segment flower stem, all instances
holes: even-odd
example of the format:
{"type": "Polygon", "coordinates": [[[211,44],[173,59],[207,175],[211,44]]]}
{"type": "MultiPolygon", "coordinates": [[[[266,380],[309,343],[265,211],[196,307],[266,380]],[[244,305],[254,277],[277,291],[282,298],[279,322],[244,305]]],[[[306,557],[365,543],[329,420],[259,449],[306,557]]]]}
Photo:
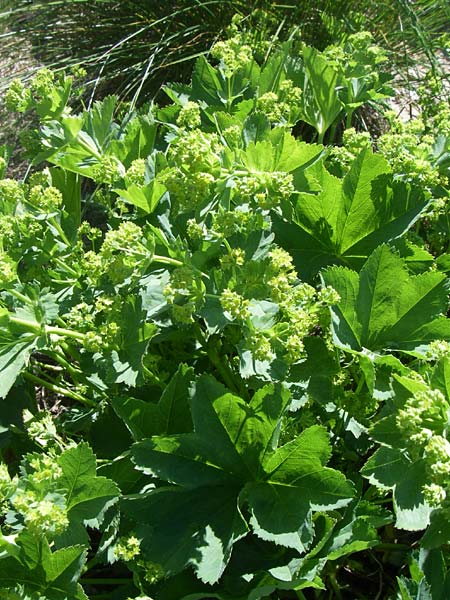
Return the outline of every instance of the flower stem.
{"type": "Polygon", "coordinates": [[[97,407],[97,404],[93,401],[73,391],[54,384],[35,375],[25,370],[22,374],[24,378],[35,384],[43,387],[55,393],[77,401],[88,406],[93,407],[97,407]]]}

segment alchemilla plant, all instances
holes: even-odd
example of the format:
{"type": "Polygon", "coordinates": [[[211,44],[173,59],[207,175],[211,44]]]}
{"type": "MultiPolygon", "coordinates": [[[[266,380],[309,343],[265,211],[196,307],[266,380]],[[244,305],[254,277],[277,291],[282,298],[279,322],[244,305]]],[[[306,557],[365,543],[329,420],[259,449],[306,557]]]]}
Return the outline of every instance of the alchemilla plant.
{"type": "Polygon", "coordinates": [[[423,116],[404,125],[387,113],[391,130],[375,141],[361,126],[364,106],[383,108],[391,92],[383,66],[387,57],[368,34],[356,34],[322,52],[298,42],[264,45],[255,52],[235,23],[229,37],[196,62],[190,85],[173,84],[165,89],[171,103],[131,109],[111,96],[78,113],[69,107],[74,77],[41,70],[27,88],[16,81],[5,99],[11,111],[34,111],[40,125],[20,135],[32,168],[23,182],[7,178],[3,159],[0,186],[0,490],[0,588],[6,599],[83,600],[101,598],[165,600],[291,598],[429,598],[444,600],[450,596],[447,546],[450,541],[450,323],[448,319],[450,132],[445,98],[433,107],[425,97],[423,116]]]}

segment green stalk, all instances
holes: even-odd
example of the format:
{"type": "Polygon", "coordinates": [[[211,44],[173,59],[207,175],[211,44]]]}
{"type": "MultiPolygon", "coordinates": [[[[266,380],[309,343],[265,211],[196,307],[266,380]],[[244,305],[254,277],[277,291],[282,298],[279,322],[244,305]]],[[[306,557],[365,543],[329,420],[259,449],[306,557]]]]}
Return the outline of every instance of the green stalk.
{"type": "Polygon", "coordinates": [[[26,304],[30,304],[31,301],[30,298],[22,294],[16,290],[12,289],[8,290],[8,293],[22,302],[23,302],[26,304]]]}
{"type": "Polygon", "coordinates": [[[71,244],[62,228],[55,218],[56,217],[53,217],[49,219],[50,222],[55,228],[58,232],[65,244],[70,248],[71,244]]]}
{"type": "Polygon", "coordinates": [[[43,333],[43,329],[40,324],[23,319],[15,317],[10,314],[9,317],[9,321],[14,324],[27,328],[31,332],[41,335],[43,333]]]}
{"type": "Polygon", "coordinates": [[[74,339],[81,341],[85,341],[85,334],[71,330],[57,327],[49,326],[45,326],[44,329],[45,333],[49,335],[55,334],[61,337],[66,337],[74,339]]]}
{"type": "Polygon", "coordinates": [[[338,122],[337,119],[332,125],[330,131],[329,139],[328,142],[329,144],[333,144],[335,143],[335,139],[338,122]]]}
{"type": "Polygon", "coordinates": [[[45,388],[52,392],[80,402],[85,405],[94,408],[98,405],[93,401],[77,393],[62,387],[54,384],[35,375],[25,370],[22,374],[24,378],[37,385],[45,388]]]}
{"type": "Polygon", "coordinates": [[[70,338],[78,340],[82,342],[85,338],[85,334],[72,330],[58,327],[41,325],[40,324],[23,319],[10,315],[9,318],[10,322],[14,324],[19,325],[26,328],[31,332],[41,335],[51,335],[53,334],[62,337],[70,338]]]}
{"type": "Polygon", "coordinates": [[[63,261],[60,258],[56,257],[52,257],[53,261],[58,265],[60,266],[72,275],[77,278],[79,277],[79,273],[70,267],[63,261]]]}
{"type": "Polygon", "coordinates": [[[158,255],[154,255],[153,257],[153,261],[158,262],[162,264],[165,264],[177,266],[183,266],[184,264],[183,262],[176,259],[171,258],[158,255]]]}
{"type": "Polygon", "coordinates": [[[410,546],[406,544],[386,543],[382,543],[372,548],[372,550],[379,551],[408,551],[412,548],[410,546]]]}
{"type": "Polygon", "coordinates": [[[347,114],[346,121],[346,129],[352,128],[351,127],[353,114],[354,112],[353,110],[349,110],[347,114]]]}
{"type": "Polygon", "coordinates": [[[49,352],[45,352],[54,360],[64,369],[67,371],[77,384],[79,376],[83,374],[81,370],[76,368],[68,362],[64,356],[62,356],[57,352],[49,352]]]}
{"type": "MultiPolygon", "coordinates": [[[[196,322],[193,326],[193,330],[196,338],[202,347],[206,350],[208,357],[220,374],[228,387],[238,393],[242,398],[246,398],[246,389],[240,385],[228,363],[225,359],[227,357],[221,357],[218,350],[218,346],[222,346],[219,339],[218,343],[212,339],[206,340],[202,330],[196,322]]],[[[210,294],[205,294],[210,297],[217,297],[217,296],[210,294]]]]}
{"type": "Polygon", "coordinates": [[[330,590],[330,598],[332,597],[331,594],[334,594],[334,597],[338,600],[342,600],[342,596],[339,584],[336,577],[336,572],[335,570],[331,571],[328,575],[332,590],[330,590]]]}

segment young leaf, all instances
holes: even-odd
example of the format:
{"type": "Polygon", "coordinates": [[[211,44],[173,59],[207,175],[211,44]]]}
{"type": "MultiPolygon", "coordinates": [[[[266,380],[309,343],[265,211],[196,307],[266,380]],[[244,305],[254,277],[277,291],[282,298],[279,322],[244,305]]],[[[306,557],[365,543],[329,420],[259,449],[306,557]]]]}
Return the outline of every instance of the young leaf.
{"type": "Polygon", "coordinates": [[[95,527],[100,523],[104,512],[111,503],[117,501],[120,491],[114,482],[104,477],[96,476],[96,458],[88,444],[83,442],[65,451],[58,459],[59,465],[62,470],[61,485],[67,492],[66,500],[69,518],[74,521],[89,521],[89,525],[95,527]]]}
{"type": "Polygon", "coordinates": [[[323,284],[332,286],[339,293],[341,300],[339,304],[332,307],[332,329],[336,344],[342,348],[360,351],[364,348],[377,351],[386,350],[398,350],[423,352],[428,343],[436,339],[450,339],[450,321],[441,315],[447,310],[448,283],[444,275],[437,272],[429,272],[414,276],[409,274],[403,260],[386,246],[382,245],[374,251],[365,264],[359,275],[353,271],[340,267],[330,267],[322,273],[323,284]]]}
{"type": "MultiPolygon", "coordinates": [[[[5,398],[21,372],[27,364],[31,354],[38,343],[40,337],[35,333],[21,331],[19,326],[13,324],[10,319],[10,314],[7,309],[0,308],[0,398],[5,398]]],[[[37,323],[30,323],[37,327],[37,323]]]]}
{"type": "Polygon", "coordinates": [[[275,231],[278,243],[291,252],[301,277],[312,279],[323,266],[336,263],[359,269],[365,260],[380,244],[394,240],[410,228],[427,205],[427,201],[421,191],[409,189],[405,184],[393,182],[390,170],[385,160],[367,148],[362,151],[343,180],[337,178],[330,174],[322,163],[314,164],[314,179],[319,191],[312,193],[300,193],[294,205],[294,212],[291,222],[275,220],[275,231]]]}
{"type": "Polygon", "coordinates": [[[318,133],[320,142],[323,138],[323,135],[337,118],[343,108],[343,104],[339,99],[336,88],[338,84],[338,74],[317,49],[310,47],[304,46],[303,55],[305,74],[305,78],[303,94],[303,119],[314,127],[318,133]]]}
{"type": "Polygon", "coordinates": [[[255,143],[267,139],[268,135],[271,130],[270,123],[265,114],[257,111],[253,113],[244,121],[243,130],[243,137],[246,147],[251,142],[255,143]]]}
{"type": "Polygon", "coordinates": [[[166,187],[157,180],[154,180],[144,186],[139,186],[135,184],[130,185],[127,189],[115,189],[114,191],[131,204],[142,210],[147,215],[152,213],[156,208],[167,191],[166,187]]]}
{"type": "Polygon", "coordinates": [[[90,111],[84,112],[84,129],[95,142],[99,150],[107,150],[109,142],[117,127],[113,120],[114,113],[118,98],[115,96],[108,96],[101,101],[95,101],[90,111]]]}

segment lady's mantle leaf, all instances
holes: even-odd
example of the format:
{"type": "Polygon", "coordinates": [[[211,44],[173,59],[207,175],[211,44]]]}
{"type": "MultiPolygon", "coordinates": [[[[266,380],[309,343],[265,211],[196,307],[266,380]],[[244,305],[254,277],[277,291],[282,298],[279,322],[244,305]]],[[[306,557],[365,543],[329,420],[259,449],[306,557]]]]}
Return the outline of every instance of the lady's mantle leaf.
{"type": "Polygon", "coordinates": [[[152,548],[165,547],[166,529],[160,524],[178,514],[178,536],[170,555],[163,559],[163,567],[171,572],[179,571],[189,564],[193,565],[199,577],[210,583],[217,581],[228,561],[232,543],[247,533],[247,527],[241,515],[239,504],[248,503],[252,515],[251,524],[261,538],[304,551],[312,540],[311,511],[336,508],[348,503],[354,490],[341,473],[323,466],[329,458],[330,450],[326,429],[313,426],[292,442],[276,450],[281,418],[287,407],[289,395],[281,386],[268,385],[258,391],[249,403],[230,393],[211,376],[199,377],[190,401],[195,433],[152,438],[135,444],[132,450],[134,460],[139,468],[179,487],[159,489],[141,500],[137,498],[126,503],[133,519],[149,523],[152,527],[152,548]],[[223,530],[223,516],[216,523],[217,502],[222,512],[227,507],[227,529],[223,530]],[[217,568],[211,569],[208,564],[216,564],[217,568]]]}
{"type": "Polygon", "coordinates": [[[141,549],[146,559],[161,565],[168,574],[175,574],[191,564],[200,579],[206,583],[215,583],[221,576],[229,560],[233,544],[247,533],[247,526],[237,506],[239,488],[228,486],[211,486],[191,489],[178,487],[160,488],[146,495],[141,494],[124,501],[124,511],[137,522],[136,533],[143,536],[141,549]]]}
{"type": "Polygon", "coordinates": [[[319,185],[319,193],[300,193],[295,206],[295,212],[291,223],[275,220],[275,229],[278,242],[292,253],[301,277],[313,278],[322,266],[337,263],[359,269],[364,261],[377,246],[401,236],[419,217],[428,202],[420,192],[411,190],[403,184],[393,182],[389,166],[381,156],[373,154],[370,149],[365,149],[355,160],[348,174],[341,180],[329,174],[323,164],[315,167],[314,175],[319,185]]]}
{"type": "Polygon", "coordinates": [[[18,586],[23,586],[24,591],[30,595],[34,593],[49,600],[88,600],[77,580],[81,574],[86,558],[86,549],[82,546],[70,546],[51,552],[47,539],[43,537],[38,543],[28,532],[22,532],[15,541],[20,549],[18,555],[5,557],[0,560],[0,590],[13,590],[18,586]]]}
{"type": "Polygon", "coordinates": [[[61,455],[58,461],[63,473],[60,481],[66,492],[66,500],[70,519],[85,522],[93,527],[98,526],[107,507],[119,498],[119,489],[113,481],[104,477],[96,476],[96,459],[94,453],[87,443],[80,443],[76,447],[70,448],[61,455]]]}
{"type": "Polygon", "coordinates": [[[347,505],[354,493],[352,486],[340,472],[324,466],[330,457],[331,451],[327,432],[322,426],[314,426],[303,431],[301,435],[278,450],[263,463],[268,476],[264,483],[258,482],[247,484],[244,492],[252,514],[251,523],[257,535],[266,540],[273,541],[279,544],[295,548],[301,552],[305,551],[312,539],[313,531],[310,520],[312,510],[329,510],[347,505]]]}
{"type": "Polygon", "coordinates": [[[198,379],[191,401],[191,410],[195,433],[156,437],[133,445],[133,455],[137,466],[175,484],[188,486],[221,485],[228,481],[245,482],[261,476],[263,470],[262,461],[265,454],[271,452],[276,442],[280,417],[286,408],[290,395],[279,386],[268,385],[257,392],[249,404],[242,399],[232,394],[212,377],[203,376],[198,379]]]}
{"type": "Polygon", "coordinates": [[[30,356],[39,341],[39,335],[29,332],[25,332],[10,322],[9,313],[6,309],[0,308],[0,398],[5,398],[11,388],[19,375],[28,362],[30,356]]]}
{"type": "Polygon", "coordinates": [[[448,281],[445,276],[437,272],[429,272],[414,276],[409,274],[402,259],[383,244],[373,252],[359,273],[340,267],[330,267],[322,273],[323,284],[335,287],[341,298],[340,304],[332,307],[332,326],[335,343],[343,348],[359,351],[365,348],[372,350],[388,350],[421,351],[428,343],[436,339],[450,339],[450,321],[441,315],[447,310],[448,281]]]}
{"type": "Polygon", "coordinates": [[[415,531],[425,529],[429,524],[431,509],[424,499],[422,488],[428,481],[426,470],[427,466],[423,459],[412,463],[401,450],[384,447],[380,447],[366,463],[361,472],[374,485],[383,489],[393,489],[394,506],[396,514],[396,528],[415,531]]]}
{"type": "Polygon", "coordinates": [[[303,54],[305,73],[306,74],[303,93],[303,119],[314,127],[322,136],[338,116],[343,107],[336,90],[338,83],[338,73],[326,60],[321,53],[314,48],[304,45],[303,54]]]}
{"type": "Polygon", "coordinates": [[[184,433],[193,429],[187,399],[188,389],[193,379],[193,368],[181,364],[164,390],[158,404],[140,399],[129,397],[112,397],[110,401],[117,414],[123,421],[136,441],[155,435],[169,435],[173,433],[184,433]]]}

